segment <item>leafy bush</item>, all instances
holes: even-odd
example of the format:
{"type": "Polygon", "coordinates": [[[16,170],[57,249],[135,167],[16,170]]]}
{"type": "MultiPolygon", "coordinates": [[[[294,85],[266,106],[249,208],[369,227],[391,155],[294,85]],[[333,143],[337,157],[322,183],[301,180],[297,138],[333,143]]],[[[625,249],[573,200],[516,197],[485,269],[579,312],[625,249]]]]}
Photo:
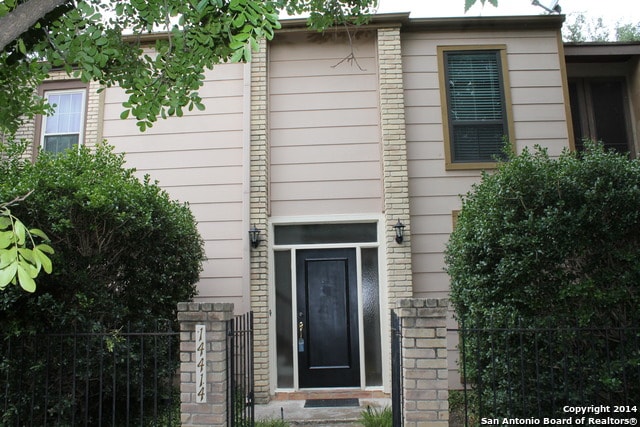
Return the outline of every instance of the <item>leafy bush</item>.
{"type": "Polygon", "coordinates": [[[391,427],[393,424],[393,415],[391,407],[377,408],[373,408],[367,405],[367,409],[361,412],[361,416],[359,420],[359,423],[366,427],[391,427]]]}
{"type": "Polygon", "coordinates": [[[491,387],[488,392],[477,391],[478,406],[486,408],[493,407],[500,417],[509,414],[531,416],[531,407],[548,414],[564,402],[579,404],[620,404],[628,396],[640,395],[638,340],[638,329],[623,331],[611,328],[630,328],[640,323],[640,162],[605,150],[600,145],[588,144],[586,152],[579,154],[566,152],[554,160],[542,149],[511,156],[508,162],[501,163],[495,172],[483,174],[482,179],[463,199],[463,206],[446,249],[447,270],[451,277],[451,299],[462,326],[467,329],[499,328],[516,329],[521,331],[468,332],[465,339],[466,381],[491,387]],[[586,334],[568,327],[587,329],[586,334]],[[520,363],[530,358],[537,363],[520,363]],[[621,386],[625,381],[627,385],[626,393],[621,386]]]}
{"type": "Polygon", "coordinates": [[[255,426],[258,427],[289,427],[290,423],[286,421],[281,419],[276,419],[270,418],[268,419],[264,419],[258,420],[255,422],[255,426]]]}
{"type": "MultiPolygon", "coordinates": [[[[147,178],[141,181],[134,175],[134,170],[124,168],[124,156],[115,154],[107,145],[99,145],[93,153],[85,147],[55,156],[43,152],[35,163],[15,160],[0,162],[0,171],[5,178],[0,183],[0,200],[8,200],[35,190],[27,199],[12,207],[12,213],[28,222],[30,226],[43,230],[51,240],[53,273],[37,278],[37,288],[33,294],[25,294],[16,286],[10,286],[0,293],[0,335],[32,335],[47,332],[107,332],[126,328],[151,330],[158,319],[174,320],[177,302],[190,300],[194,296],[203,258],[203,244],[188,206],[171,200],[167,194],[147,178]]],[[[43,362],[34,361],[32,366],[23,366],[22,369],[37,369],[43,362]]],[[[131,346],[133,360],[141,360],[142,356],[131,346]]],[[[104,353],[112,350],[103,345],[104,353]]],[[[57,361],[62,366],[67,362],[57,361]]]]}

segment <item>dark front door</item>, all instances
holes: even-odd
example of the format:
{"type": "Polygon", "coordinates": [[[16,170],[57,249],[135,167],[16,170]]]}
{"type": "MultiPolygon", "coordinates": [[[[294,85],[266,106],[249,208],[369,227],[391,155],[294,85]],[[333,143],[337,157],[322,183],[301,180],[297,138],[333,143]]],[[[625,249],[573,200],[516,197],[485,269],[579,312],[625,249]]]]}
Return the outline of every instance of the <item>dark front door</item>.
{"type": "Polygon", "coordinates": [[[298,250],[296,263],[298,323],[297,328],[299,384],[300,388],[329,387],[360,387],[358,315],[356,255],[355,249],[323,249],[321,250],[298,250]]]}

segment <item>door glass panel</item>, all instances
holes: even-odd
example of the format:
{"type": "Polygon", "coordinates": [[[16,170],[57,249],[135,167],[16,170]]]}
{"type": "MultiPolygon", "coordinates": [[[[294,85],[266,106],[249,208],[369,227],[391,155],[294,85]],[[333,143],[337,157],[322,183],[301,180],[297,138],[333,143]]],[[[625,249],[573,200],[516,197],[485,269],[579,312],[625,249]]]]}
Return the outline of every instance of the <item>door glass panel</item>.
{"type": "Polygon", "coordinates": [[[277,384],[279,388],[294,388],[293,373],[293,338],[292,317],[291,268],[291,255],[290,251],[276,251],[274,255],[275,263],[276,316],[277,374],[277,384]]]}
{"type": "Polygon", "coordinates": [[[366,386],[377,386],[382,385],[381,333],[380,330],[380,312],[379,289],[378,266],[378,248],[364,248],[361,250],[362,268],[362,287],[364,320],[363,318],[364,330],[364,335],[366,386]]]}
{"type": "Polygon", "coordinates": [[[275,227],[275,245],[298,244],[317,244],[340,243],[352,243],[377,242],[377,223],[346,223],[344,224],[308,224],[284,225],[275,227]]]}

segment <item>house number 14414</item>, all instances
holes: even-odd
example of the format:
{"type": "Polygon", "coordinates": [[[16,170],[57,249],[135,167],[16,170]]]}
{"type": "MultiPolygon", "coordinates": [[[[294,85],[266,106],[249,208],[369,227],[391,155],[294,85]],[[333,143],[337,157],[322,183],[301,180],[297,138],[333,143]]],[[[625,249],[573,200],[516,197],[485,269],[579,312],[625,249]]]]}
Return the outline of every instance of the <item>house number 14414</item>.
{"type": "Polygon", "coordinates": [[[196,368],[196,403],[206,403],[206,332],[205,325],[196,325],[196,350],[195,354],[196,368]]]}

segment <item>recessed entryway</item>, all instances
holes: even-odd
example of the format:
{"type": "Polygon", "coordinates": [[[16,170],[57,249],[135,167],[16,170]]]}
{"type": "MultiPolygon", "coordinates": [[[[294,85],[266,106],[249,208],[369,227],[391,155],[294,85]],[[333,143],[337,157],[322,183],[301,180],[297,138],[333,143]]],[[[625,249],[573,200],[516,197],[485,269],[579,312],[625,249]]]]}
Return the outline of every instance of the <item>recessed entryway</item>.
{"type": "Polygon", "coordinates": [[[356,390],[371,387],[382,387],[382,347],[381,342],[378,222],[363,223],[274,225],[274,278],[277,390],[332,389],[348,388],[356,390]]]}

